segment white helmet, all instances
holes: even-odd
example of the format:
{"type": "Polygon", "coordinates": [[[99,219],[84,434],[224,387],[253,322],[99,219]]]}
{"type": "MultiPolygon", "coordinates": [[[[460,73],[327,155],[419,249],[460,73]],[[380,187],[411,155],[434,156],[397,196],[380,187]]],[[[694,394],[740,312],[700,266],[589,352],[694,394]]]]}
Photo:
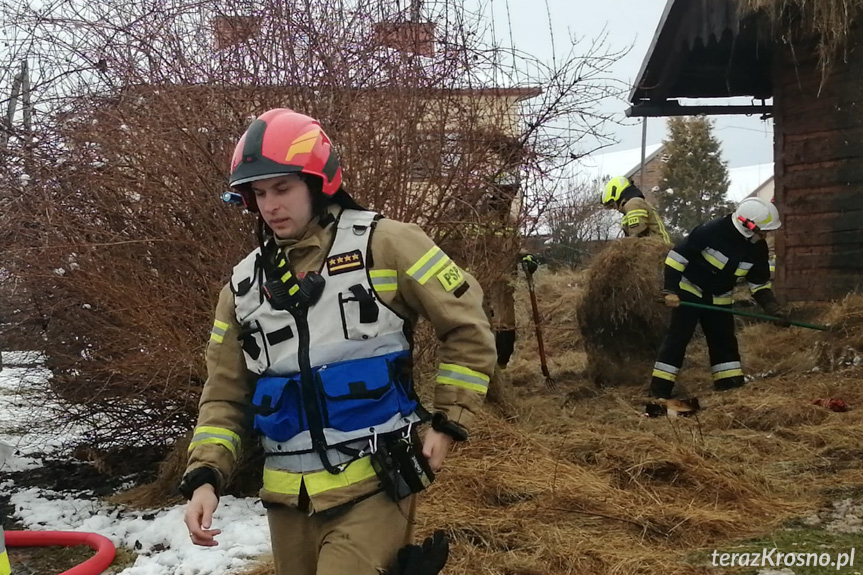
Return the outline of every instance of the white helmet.
{"type": "Polygon", "coordinates": [[[751,238],[757,229],[763,231],[769,231],[778,229],[781,225],[779,214],[774,204],[759,198],[747,198],[742,201],[733,212],[732,221],[735,227],[744,237],[751,238]]]}

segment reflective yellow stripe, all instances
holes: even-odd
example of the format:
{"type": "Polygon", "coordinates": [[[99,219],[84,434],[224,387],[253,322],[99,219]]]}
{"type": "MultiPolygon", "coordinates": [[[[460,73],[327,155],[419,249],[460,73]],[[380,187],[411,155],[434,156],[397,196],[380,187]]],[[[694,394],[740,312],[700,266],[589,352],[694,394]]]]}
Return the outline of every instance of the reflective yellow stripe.
{"type": "Polygon", "coordinates": [[[5,545],[5,540],[2,525],[0,525],[0,575],[10,575],[11,571],[8,556],[5,545]]]}
{"type": "Polygon", "coordinates": [[[369,275],[371,279],[371,283],[376,292],[397,291],[398,285],[398,274],[397,270],[391,269],[380,269],[378,270],[370,270],[369,275]]]}
{"type": "Polygon", "coordinates": [[[724,268],[727,262],[727,258],[722,253],[717,251],[710,248],[705,248],[701,253],[703,258],[709,263],[720,270],[724,268]]]}
{"type": "Polygon", "coordinates": [[[667,243],[671,243],[670,237],[660,217],[655,214],[655,220],[661,236],[663,240],[667,243]]]}
{"type": "Polygon", "coordinates": [[[683,272],[688,264],[688,259],[683,256],[672,249],[668,254],[665,263],[667,265],[678,271],[683,272]]]}
{"type": "Polygon", "coordinates": [[[265,467],[263,473],[263,488],[270,492],[291,495],[299,495],[301,488],[303,476],[301,474],[271,469],[265,467]]]}
{"type": "Polygon", "coordinates": [[[652,373],[653,377],[655,377],[673,382],[676,382],[676,375],[658,369],[654,369],[652,373]]]}
{"type": "Polygon", "coordinates": [[[429,250],[406,271],[407,274],[413,277],[429,260],[441,251],[439,247],[435,246],[429,250]]]}
{"type": "Polygon", "coordinates": [[[436,380],[439,383],[461,387],[482,393],[487,393],[490,377],[484,374],[459,365],[444,363],[440,363],[436,380]]]}
{"type": "Polygon", "coordinates": [[[721,296],[713,296],[713,305],[731,305],[733,302],[733,296],[728,296],[723,295],[721,296]]]}
{"type": "Polygon", "coordinates": [[[687,281],[680,281],[678,286],[682,289],[699,297],[701,297],[702,293],[701,289],[687,281]]]}
{"type": "Polygon", "coordinates": [[[644,209],[639,209],[635,210],[630,210],[632,211],[627,212],[626,216],[628,216],[631,218],[648,217],[648,211],[644,209]]]}
{"type": "Polygon", "coordinates": [[[222,343],[225,334],[229,326],[227,323],[215,319],[211,333],[210,340],[214,341],[218,343],[222,343]]]}
{"type": "Polygon", "coordinates": [[[371,278],[396,277],[398,272],[394,269],[376,269],[371,271],[370,269],[369,274],[371,278]]]}
{"type": "Polygon", "coordinates": [[[739,376],[744,376],[742,369],[731,369],[729,370],[721,371],[713,373],[713,379],[716,380],[732,377],[739,376]]]}
{"type": "Polygon", "coordinates": [[[762,227],[772,222],[772,215],[768,212],[767,218],[764,220],[755,223],[760,227],[762,227]]]}
{"type": "Polygon", "coordinates": [[[683,272],[685,269],[685,265],[673,259],[670,256],[665,259],[665,265],[667,265],[678,271],[683,272]]]}
{"type": "Polygon", "coordinates": [[[449,258],[438,246],[434,246],[405,272],[414,279],[422,286],[441,269],[450,262],[449,258]]]}
{"type": "Polygon", "coordinates": [[[742,277],[746,276],[753,266],[753,264],[748,262],[741,262],[735,272],[735,276],[742,277]]]}
{"type": "Polygon", "coordinates": [[[345,487],[375,477],[375,472],[372,466],[370,457],[363,457],[347,466],[341,473],[333,474],[325,470],[304,474],[269,468],[265,468],[263,474],[263,485],[264,489],[273,493],[292,495],[299,495],[303,482],[309,495],[314,496],[324,492],[345,487]]]}
{"type": "Polygon", "coordinates": [[[289,295],[293,296],[298,290],[299,292],[299,287],[296,283],[289,288],[289,295]]]}
{"type": "Polygon", "coordinates": [[[288,271],[280,278],[283,283],[288,281],[292,276],[291,272],[289,271],[288,271]]]}
{"type": "Polygon", "coordinates": [[[224,446],[236,457],[238,449],[240,445],[240,437],[234,432],[228,429],[224,428],[209,426],[201,426],[195,428],[194,434],[189,446],[189,452],[199,445],[210,444],[215,444],[224,446]]]}
{"type": "Polygon", "coordinates": [[[751,293],[755,293],[762,290],[767,289],[772,289],[772,282],[768,282],[764,284],[757,284],[749,283],[749,288],[751,293]]]}

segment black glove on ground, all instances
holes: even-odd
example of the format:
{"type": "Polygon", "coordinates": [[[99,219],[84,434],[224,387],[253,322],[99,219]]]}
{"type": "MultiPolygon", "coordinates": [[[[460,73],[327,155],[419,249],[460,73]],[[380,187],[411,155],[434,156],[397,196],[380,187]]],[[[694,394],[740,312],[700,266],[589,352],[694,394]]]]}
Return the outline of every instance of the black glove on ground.
{"type": "Polygon", "coordinates": [[[449,549],[449,542],[443,531],[437,529],[431,537],[426,538],[422,545],[407,545],[401,548],[398,552],[396,560],[393,565],[388,571],[389,575],[437,575],[443,568],[447,562],[449,549]]]}

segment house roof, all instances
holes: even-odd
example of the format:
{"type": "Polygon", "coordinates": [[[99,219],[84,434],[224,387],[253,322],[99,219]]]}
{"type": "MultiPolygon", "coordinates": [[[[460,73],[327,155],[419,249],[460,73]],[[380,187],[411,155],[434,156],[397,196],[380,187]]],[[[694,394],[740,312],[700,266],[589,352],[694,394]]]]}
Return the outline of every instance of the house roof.
{"type": "MultiPolygon", "coordinates": [[[[584,158],[581,163],[581,175],[583,180],[589,182],[598,182],[601,186],[610,178],[622,175],[629,177],[634,176],[641,168],[641,147],[599,154],[595,154],[584,158]]],[[[761,188],[774,178],[774,163],[765,163],[755,165],[745,166],[728,169],[729,183],[727,195],[728,199],[734,202],[738,202],[761,188]]],[[[664,148],[662,143],[645,146],[645,165],[663,152],[664,148]]]]}
{"type": "Polygon", "coordinates": [[[774,163],[766,163],[728,169],[730,183],[728,189],[727,196],[729,200],[736,202],[748,197],[761,188],[774,177],[774,163]]]}
{"type": "MultiPolygon", "coordinates": [[[[582,159],[579,170],[584,179],[590,182],[598,181],[603,185],[607,179],[622,175],[630,177],[640,169],[641,157],[641,148],[640,147],[599,154],[593,154],[582,159]]],[[[662,150],[663,145],[659,143],[646,146],[645,151],[645,164],[662,150]]]]}
{"type": "Polygon", "coordinates": [[[628,115],[655,116],[690,114],[699,112],[679,106],[675,98],[724,98],[742,96],[764,99],[772,97],[770,66],[771,51],[767,39],[759,34],[756,15],[739,18],[736,0],[668,0],[651,44],[629,97],[633,106],[628,115]]]}
{"type": "MultiPolygon", "coordinates": [[[[664,144],[646,146],[645,153],[644,166],[648,164],[663,152],[665,148],[664,144]],[[652,152],[648,152],[647,150],[656,147],[652,152]]],[[[641,159],[639,154],[638,162],[624,174],[629,179],[641,170],[641,159]]]]}

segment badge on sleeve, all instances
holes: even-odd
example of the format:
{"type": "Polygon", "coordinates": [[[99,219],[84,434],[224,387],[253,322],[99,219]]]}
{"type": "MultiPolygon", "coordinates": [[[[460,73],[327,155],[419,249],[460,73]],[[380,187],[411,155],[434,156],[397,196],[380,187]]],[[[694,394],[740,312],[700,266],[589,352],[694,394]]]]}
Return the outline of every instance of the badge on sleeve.
{"type": "Polygon", "coordinates": [[[452,262],[440,272],[436,276],[446,291],[451,292],[464,281],[464,276],[458,266],[453,262],[452,262]]]}

